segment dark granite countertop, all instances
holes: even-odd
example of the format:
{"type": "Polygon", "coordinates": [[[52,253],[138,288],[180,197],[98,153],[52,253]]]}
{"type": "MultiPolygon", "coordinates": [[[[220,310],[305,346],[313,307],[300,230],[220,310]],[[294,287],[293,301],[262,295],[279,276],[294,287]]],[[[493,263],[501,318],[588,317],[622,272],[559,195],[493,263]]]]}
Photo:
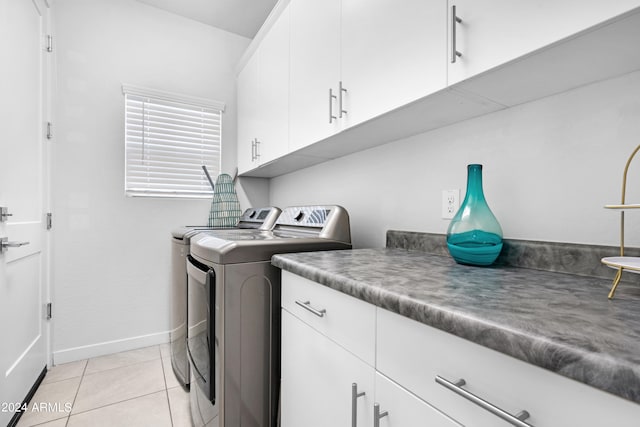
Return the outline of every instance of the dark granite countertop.
{"type": "Polygon", "coordinates": [[[276,266],[375,305],[514,357],[627,399],[640,403],[640,291],[634,287],[621,287],[613,300],[608,300],[607,295],[611,282],[603,279],[513,267],[480,268],[456,264],[451,258],[412,250],[386,248],[302,253],[275,255],[271,262],[276,266]]]}

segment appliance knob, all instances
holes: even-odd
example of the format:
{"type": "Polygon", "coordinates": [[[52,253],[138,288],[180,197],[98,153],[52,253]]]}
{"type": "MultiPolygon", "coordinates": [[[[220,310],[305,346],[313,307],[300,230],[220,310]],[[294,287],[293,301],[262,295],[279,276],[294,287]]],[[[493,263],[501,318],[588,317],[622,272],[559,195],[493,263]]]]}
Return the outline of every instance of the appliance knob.
{"type": "Polygon", "coordinates": [[[294,218],[294,219],[296,222],[300,222],[302,220],[304,216],[304,212],[302,211],[300,211],[294,218]]]}

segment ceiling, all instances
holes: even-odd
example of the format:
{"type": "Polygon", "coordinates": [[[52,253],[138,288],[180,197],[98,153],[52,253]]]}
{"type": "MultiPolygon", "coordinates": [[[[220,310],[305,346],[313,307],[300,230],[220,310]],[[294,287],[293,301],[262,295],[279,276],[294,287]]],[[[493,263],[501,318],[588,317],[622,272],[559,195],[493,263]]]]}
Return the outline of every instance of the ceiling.
{"type": "Polygon", "coordinates": [[[253,38],[278,0],[137,0],[143,3],[225,30],[249,38],[253,38]]]}

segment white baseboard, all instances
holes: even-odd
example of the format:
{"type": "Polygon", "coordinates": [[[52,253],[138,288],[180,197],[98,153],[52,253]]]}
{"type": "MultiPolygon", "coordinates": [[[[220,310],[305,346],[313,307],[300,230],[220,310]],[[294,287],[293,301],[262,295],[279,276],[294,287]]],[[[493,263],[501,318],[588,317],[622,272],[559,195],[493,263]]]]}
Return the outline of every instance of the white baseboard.
{"type": "Polygon", "coordinates": [[[152,334],[99,343],[83,346],[60,350],[53,352],[53,361],[54,365],[115,353],[130,350],[161,344],[168,343],[170,339],[169,331],[152,334]]]}

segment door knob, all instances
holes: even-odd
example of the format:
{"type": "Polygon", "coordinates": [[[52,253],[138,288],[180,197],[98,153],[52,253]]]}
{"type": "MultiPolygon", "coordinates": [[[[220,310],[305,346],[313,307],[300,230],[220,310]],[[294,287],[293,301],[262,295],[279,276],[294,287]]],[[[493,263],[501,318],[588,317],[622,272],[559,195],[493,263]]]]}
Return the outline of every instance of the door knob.
{"type": "Polygon", "coordinates": [[[29,242],[22,242],[8,241],[8,237],[4,237],[0,238],[0,253],[4,253],[6,249],[16,247],[20,247],[29,244],[29,242]]]}

